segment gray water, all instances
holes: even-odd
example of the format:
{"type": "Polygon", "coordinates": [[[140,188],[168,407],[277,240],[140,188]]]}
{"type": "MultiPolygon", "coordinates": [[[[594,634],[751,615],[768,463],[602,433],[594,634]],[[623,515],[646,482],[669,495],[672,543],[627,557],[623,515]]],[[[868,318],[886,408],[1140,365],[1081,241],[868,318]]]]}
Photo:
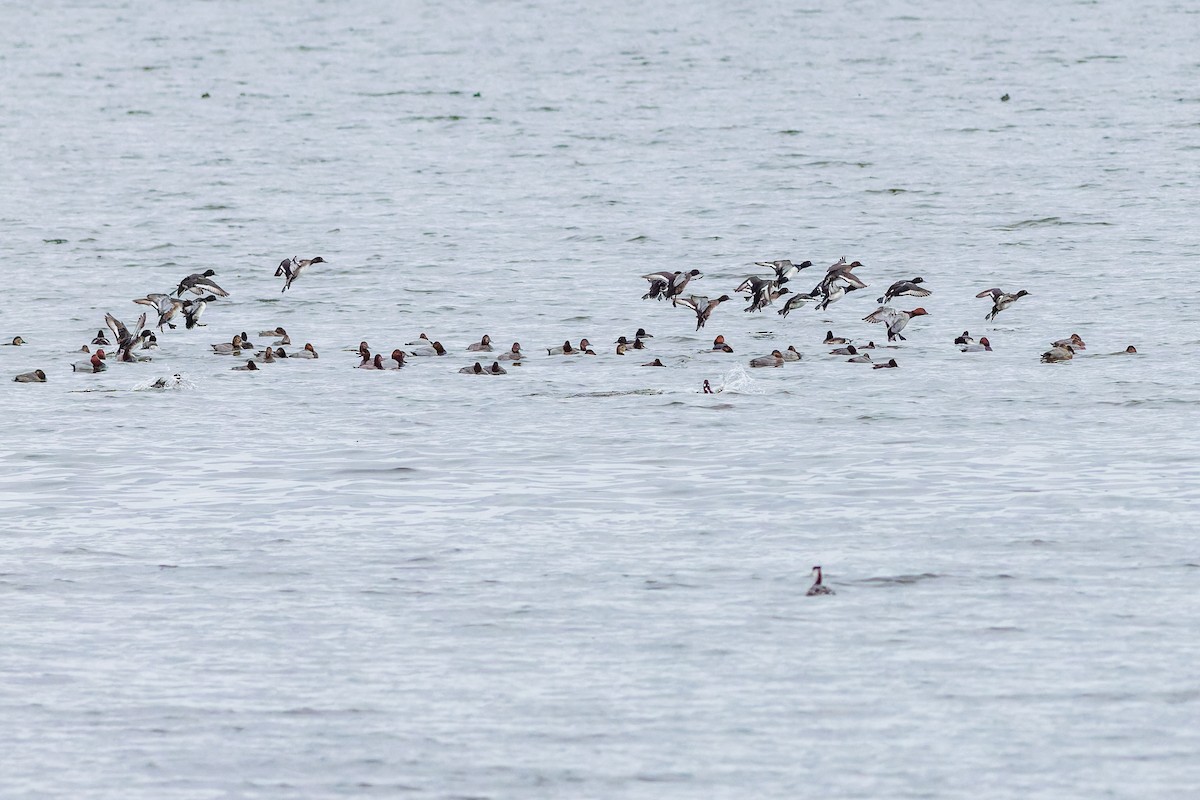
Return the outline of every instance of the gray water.
{"type": "Polygon", "coordinates": [[[1188,3],[658,3],[99,3],[4,6],[0,36],[1,340],[23,335],[25,347],[0,347],[0,597],[0,795],[6,798],[579,797],[1187,797],[1200,785],[1200,584],[1195,287],[1200,201],[1200,13],[1188,3]],[[809,258],[820,268],[846,254],[872,287],[819,312],[745,314],[735,297],[698,333],[688,311],[640,299],[650,270],[701,268],[700,294],[729,293],[759,259],[809,258]],[[137,298],[209,267],[229,292],[195,331],[167,331],[154,361],[87,376],[69,370],[108,312],[132,322],[137,298]],[[827,354],[824,332],[880,341],[884,331],[860,321],[889,282],[921,274],[934,291],[895,352],[900,370],[872,370],[827,354]],[[207,345],[279,324],[322,358],[239,374],[207,345]],[[384,354],[426,330],[452,352],[387,374],[353,369],[360,339],[384,354]],[[488,332],[503,349],[518,339],[531,357],[504,377],[463,377],[466,345],[488,332]],[[990,324],[976,292],[995,286],[1032,292],[990,324]],[[326,257],[282,295],[273,268],[290,255],[326,257]],[[806,358],[777,370],[742,370],[749,358],[792,343],[806,358]],[[1038,354],[1075,331],[1089,344],[1070,364],[1042,365],[1038,354]],[[991,338],[995,353],[961,355],[950,342],[963,329],[991,338]],[[551,358],[539,349],[586,336],[597,357],[551,358]],[[643,326],[652,348],[619,358],[610,342],[643,326]],[[805,597],[815,563],[838,594],[805,597]],[[130,391],[176,372],[190,389],[130,391]],[[42,366],[46,385],[13,384],[11,376],[42,366]],[[704,353],[719,333],[735,354],[704,353]]]}

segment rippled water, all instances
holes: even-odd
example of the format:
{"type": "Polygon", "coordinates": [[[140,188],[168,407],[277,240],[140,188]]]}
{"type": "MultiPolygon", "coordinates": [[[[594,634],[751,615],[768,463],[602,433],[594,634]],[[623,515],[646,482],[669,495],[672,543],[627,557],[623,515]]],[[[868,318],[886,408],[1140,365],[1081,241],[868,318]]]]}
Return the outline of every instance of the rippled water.
{"type": "Polygon", "coordinates": [[[1185,3],[954,4],[570,3],[103,3],[35,9],[6,2],[0,61],[0,157],[5,291],[0,323],[3,376],[44,367],[47,385],[2,382],[0,784],[4,797],[798,797],[1183,797],[1200,785],[1197,402],[1197,312],[1188,276],[1197,256],[1200,13],[1185,3]],[[788,257],[826,264],[847,254],[872,287],[821,312],[744,314],[735,298],[698,334],[688,311],[639,300],[649,270],[700,267],[702,294],[730,292],[757,260],[788,257]],[[76,375],[68,367],[110,310],[129,322],[135,298],[209,267],[233,297],[210,308],[202,330],[168,332],[153,362],[76,375]],[[860,321],[890,281],[919,274],[934,288],[891,370],[871,370],[826,354],[824,332],[881,340],[883,331],[860,321]],[[237,374],[207,344],[281,324],[321,359],[237,374]],[[388,374],[353,370],[360,339],[385,353],[427,330],[452,352],[388,374]],[[485,333],[535,354],[505,377],[463,377],[467,344],[485,333]],[[1032,292],[990,325],[975,293],[992,285],[1032,292]],[[1038,364],[1046,344],[1077,331],[1089,348],[1069,365],[1038,364]],[[272,270],[282,257],[326,257],[283,296],[272,270]],[[747,359],[793,343],[806,357],[779,370],[743,370],[747,359]],[[549,358],[538,349],[586,336],[598,346],[596,358],[549,358]],[[644,354],[615,357],[610,342],[643,326],[656,335],[644,354]],[[995,353],[962,355],[949,343],[963,328],[992,339],[995,353]],[[805,598],[810,566],[820,563],[837,595],[805,598]],[[176,372],[180,390],[132,391],[176,372]],[[736,353],[705,353],[720,332],[736,353]]]}

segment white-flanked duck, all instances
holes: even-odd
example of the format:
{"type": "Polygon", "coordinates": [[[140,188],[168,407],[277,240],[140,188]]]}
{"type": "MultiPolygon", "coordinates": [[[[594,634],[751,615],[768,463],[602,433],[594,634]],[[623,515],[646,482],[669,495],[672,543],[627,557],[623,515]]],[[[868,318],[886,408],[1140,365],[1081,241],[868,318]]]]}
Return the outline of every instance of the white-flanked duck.
{"type": "Polygon", "coordinates": [[[704,327],[714,310],[722,303],[730,299],[729,295],[723,295],[718,298],[710,300],[708,297],[692,295],[686,298],[676,298],[677,303],[691,309],[695,312],[697,320],[697,331],[704,327]]]}
{"type": "Polygon", "coordinates": [[[993,306],[989,314],[985,316],[985,320],[989,321],[994,320],[999,313],[1012,305],[1020,298],[1031,293],[1023,289],[1015,293],[1007,293],[998,287],[982,291],[975,296],[978,298],[991,297],[993,301],[993,306]]]}
{"type": "Polygon", "coordinates": [[[964,330],[962,334],[954,339],[954,344],[959,345],[965,345],[974,344],[975,340],[969,333],[969,331],[964,330]]]}
{"type": "Polygon", "coordinates": [[[578,355],[590,348],[589,340],[585,338],[580,340],[578,348],[573,347],[568,339],[563,345],[558,347],[547,348],[548,355],[578,355]]]}
{"type": "Polygon", "coordinates": [[[965,344],[959,345],[960,352],[991,352],[992,348],[987,337],[982,337],[978,343],[965,344]]]}
{"type": "Polygon", "coordinates": [[[881,304],[886,304],[896,297],[903,296],[925,297],[930,295],[931,291],[918,285],[924,282],[924,278],[919,276],[908,280],[901,280],[897,281],[890,286],[883,296],[876,301],[881,304]]]}
{"type": "Polygon", "coordinates": [[[432,340],[428,337],[426,333],[422,332],[416,340],[405,343],[404,347],[423,346],[432,346],[432,340]]]}
{"type": "Polygon", "coordinates": [[[794,264],[790,259],[781,259],[769,262],[755,262],[755,265],[772,269],[775,273],[775,279],[777,283],[781,284],[789,280],[804,269],[813,266],[811,261],[806,260],[798,264],[794,264]]]}
{"type": "Polygon", "coordinates": [[[183,279],[177,288],[176,295],[180,296],[185,292],[190,292],[199,296],[213,294],[222,297],[228,297],[229,293],[219,286],[212,278],[216,274],[214,270],[210,269],[204,272],[190,275],[183,279]]]}
{"type": "Polygon", "coordinates": [[[405,353],[398,349],[394,349],[390,358],[384,359],[378,356],[375,358],[379,359],[378,368],[386,370],[398,370],[403,368],[405,360],[405,353]]]}
{"type": "Polygon", "coordinates": [[[106,356],[104,349],[100,349],[95,352],[88,361],[73,363],[72,368],[74,372],[97,373],[107,370],[107,366],[105,362],[106,356]]]}
{"type": "Polygon", "coordinates": [[[786,318],[793,310],[801,307],[805,304],[819,299],[811,293],[795,293],[776,313],[786,318]]]}
{"type": "Polygon", "coordinates": [[[184,311],[185,317],[185,328],[190,330],[198,326],[204,327],[200,320],[209,303],[217,300],[214,295],[210,294],[196,301],[187,301],[184,311]]]}
{"type": "Polygon", "coordinates": [[[14,377],[14,381],[21,383],[42,383],[46,382],[46,376],[43,370],[37,369],[30,372],[20,374],[14,377]]]}
{"type": "Polygon", "coordinates": [[[643,295],[642,299],[673,300],[679,295],[691,280],[704,278],[697,268],[687,272],[679,271],[662,271],[641,276],[650,282],[650,288],[647,294],[643,295]]]}
{"type": "Polygon", "coordinates": [[[410,355],[418,357],[425,357],[444,356],[447,352],[439,341],[434,341],[430,347],[423,347],[410,351],[410,355]]]}
{"type": "MultiPolygon", "coordinates": [[[[303,349],[300,350],[293,353],[288,354],[288,358],[303,359],[316,359],[320,357],[311,343],[306,343],[303,349]]],[[[395,353],[400,351],[393,351],[393,358],[395,353]]]]}
{"type": "Polygon", "coordinates": [[[814,566],[811,571],[815,578],[814,582],[806,592],[806,596],[831,595],[836,594],[831,588],[823,584],[822,566],[814,566]]]}
{"type": "Polygon", "coordinates": [[[826,337],[823,342],[823,344],[847,344],[851,341],[843,337],[835,337],[830,329],[827,333],[826,337]]]}
{"type": "Polygon", "coordinates": [[[901,332],[913,317],[928,315],[927,311],[923,308],[917,308],[911,311],[899,311],[886,306],[883,306],[862,319],[872,323],[882,323],[887,325],[888,341],[894,341],[895,339],[906,340],[901,332]]]}
{"type": "Polygon", "coordinates": [[[490,352],[493,350],[490,337],[491,336],[484,334],[480,341],[472,344],[467,347],[467,352],[490,352]]]}

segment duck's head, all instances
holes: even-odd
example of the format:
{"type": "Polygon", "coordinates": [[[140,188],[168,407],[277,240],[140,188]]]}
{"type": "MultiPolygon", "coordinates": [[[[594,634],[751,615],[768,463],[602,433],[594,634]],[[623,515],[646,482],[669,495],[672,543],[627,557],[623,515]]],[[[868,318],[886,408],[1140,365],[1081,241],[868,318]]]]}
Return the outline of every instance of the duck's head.
{"type": "Polygon", "coordinates": [[[909,312],[909,316],[914,317],[928,315],[928,313],[923,307],[919,307],[909,312]]]}

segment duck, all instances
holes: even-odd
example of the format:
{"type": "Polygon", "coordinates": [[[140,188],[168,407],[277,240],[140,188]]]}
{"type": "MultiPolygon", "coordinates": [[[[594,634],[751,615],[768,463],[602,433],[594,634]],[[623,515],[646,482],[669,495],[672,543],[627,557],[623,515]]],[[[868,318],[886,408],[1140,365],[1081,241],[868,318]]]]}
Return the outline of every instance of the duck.
{"type": "Polygon", "coordinates": [[[370,358],[370,349],[368,344],[366,341],[362,341],[356,350],[349,350],[349,352],[357,352],[361,358],[370,358]]]}
{"type": "Polygon", "coordinates": [[[877,345],[871,340],[865,345],[858,345],[858,349],[863,350],[868,350],[877,349],[877,345]]]}
{"type": "Polygon", "coordinates": [[[478,343],[473,343],[467,347],[467,352],[491,352],[493,349],[491,345],[491,340],[489,335],[484,335],[478,343]]]}
{"type": "Polygon", "coordinates": [[[657,358],[654,361],[642,364],[641,366],[646,367],[662,367],[666,366],[661,362],[661,359],[657,358]]]}
{"type": "Polygon", "coordinates": [[[993,288],[977,293],[976,298],[991,297],[993,301],[993,306],[991,311],[985,317],[985,321],[992,321],[999,313],[1012,305],[1022,297],[1029,295],[1031,293],[1023,289],[1015,293],[1007,293],[999,288],[993,288]]]}
{"type": "Polygon", "coordinates": [[[797,351],[794,346],[789,345],[787,349],[781,353],[785,362],[793,362],[802,360],[802,354],[797,351]]]}
{"type": "Polygon", "coordinates": [[[83,362],[77,362],[72,365],[73,371],[78,372],[98,373],[106,370],[107,366],[105,363],[106,356],[105,351],[101,349],[96,351],[91,357],[89,361],[83,362]]]}
{"type": "Polygon", "coordinates": [[[249,360],[243,365],[237,366],[230,368],[234,371],[258,371],[259,369],[258,365],[253,360],[249,360]]]}
{"type": "Polygon", "coordinates": [[[259,363],[271,364],[276,362],[277,358],[276,352],[272,348],[268,347],[263,351],[255,355],[253,360],[259,363]]]}
{"type": "Polygon", "coordinates": [[[761,287],[759,291],[755,292],[749,300],[748,306],[743,311],[750,312],[760,311],[784,295],[790,293],[790,289],[786,287],[779,287],[773,283],[761,287]]]}
{"type": "Polygon", "coordinates": [[[519,361],[523,356],[521,351],[519,342],[514,342],[509,351],[504,353],[499,356],[499,360],[514,361],[519,361]]]}
{"type": "Polygon", "coordinates": [[[751,359],[749,363],[751,367],[779,367],[783,365],[785,360],[783,354],[776,348],[770,355],[758,357],[751,359]]]}
{"type": "Polygon", "coordinates": [[[379,364],[378,368],[388,370],[398,370],[404,367],[405,357],[404,352],[398,349],[394,349],[390,357],[386,359],[376,356],[379,360],[379,364]]]}
{"type": "Polygon", "coordinates": [[[16,336],[9,342],[3,343],[7,346],[21,346],[26,343],[21,336],[16,336]]]}
{"type": "Polygon", "coordinates": [[[676,298],[678,303],[693,310],[697,319],[697,331],[704,327],[714,310],[722,303],[731,299],[728,295],[722,295],[718,298],[711,300],[707,297],[691,295],[687,298],[676,298]]]}
{"type": "Polygon", "coordinates": [[[175,293],[179,297],[186,291],[191,292],[197,295],[214,294],[225,298],[229,294],[211,279],[217,273],[213,270],[209,269],[204,272],[190,275],[181,280],[175,293]]]}
{"type": "Polygon", "coordinates": [[[847,345],[849,346],[834,349],[830,351],[831,355],[858,355],[858,349],[853,345],[847,345]]]}
{"type": "Polygon", "coordinates": [[[91,342],[91,344],[98,345],[108,346],[112,343],[107,338],[103,329],[97,331],[96,337],[91,342]]]}
{"type": "Polygon", "coordinates": [[[877,363],[873,364],[873,369],[893,368],[897,368],[899,366],[894,358],[885,363],[877,363]]]}
{"type": "Polygon", "coordinates": [[[15,376],[14,382],[25,383],[29,383],[46,382],[46,376],[43,370],[38,369],[15,376]]]}
{"type": "Polygon", "coordinates": [[[356,367],[359,369],[371,370],[380,369],[381,367],[376,366],[375,358],[369,352],[363,355],[361,363],[356,367]]]}
{"type": "Polygon", "coordinates": [[[693,269],[687,272],[677,271],[662,271],[641,276],[650,282],[650,290],[641,298],[663,300],[676,298],[691,280],[704,278],[698,269],[693,269]]]}
{"type": "Polygon", "coordinates": [[[887,306],[883,306],[862,319],[865,321],[875,323],[883,323],[887,324],[888,342],[893,341],[898,338],[903,341],[907,339],[900,333],[913,317],[929,315],[924,308],[919,307],[908,312],[895,310],[887,306]]]}
{"type": "Polygon", "coordinates": [[[270,338],[276,338],[272,345],[277,346],[290,346],[292,342],[289,335],[285,333],[280,337],[267,337],[270,338]]]}
{"type": "Polygon", "coordinates": [[[1086,346],[1083,340],[1077,333],[1073,333],[1069,338],[1064,339],[1053,342],[1051,347],[1071,345],[1075,351],[1086,350],[1086,346]]]}
{"type": "Polygon", "coordinates": [[[843,337],[835,337],[830,329],[827,334],[823,344],[829,345],[830,344],[847,344],[851,341],[843,337]]]}
{"type": "Polygon", "coordinates": [[[133,346],[120,349],[118,355],[118,362],[123,363],[136,363],[152,361],[152,357],[147,355],[142,355],[133,351],[133,346]]]}
{"type": "Polygon", "coordinates": [[[141,349],[147,350],[160,349],[156,335],[151,333],[148,331],[144,331],[145,336],[143,337],[141,349]]]}
{"type": "Polygon", "coordinates": [[[1055,346],[1041,356],[1042,363],[1056,363],[1071,360],[1075,353],[1074,348],[1069,344],[1064,346],[1055,346]]]}
{"type": "Polygon", "coordinates": [[[652,338],[654,338],[652,334],[650,334],[643,328],[638,328],[636,332],[631,338],[635,340],[642,340],[652,338]]]}
{"type": "Polygon", "coordinates": [[[813,566],[812,573],[815,577],[814,583],[809,587],[805,596],[834,595],[834,591],[823,583],[822,566],[813,566]]]}
{"type": "Polygon", "coordinates": [[[619,356],[624,356],[627,351],[627,345],[623,343],[618,343],[615,349],[615,354],[619,356]]]}
{"type": "Polygon", "coordinates": [[[494,361],[490,368],[488,368],[488,373],[492,375],[500,375],[507,374],[507,370],[501,367],[497,361],[494,361]]]}
{"type": "Polygon", "coordinates": [[[1138,354],[1137,348],[1133,345],[1129,345],[1124,350],[1117,353],[1118,355],[1123,354],[1138,354]]]}
{"type": "Polygon", "coordinates": [[[964,330],[962,334],[954,339],[954,344],[959,345],[965,345],[974,344],[975,340],[969,333],[969,331],[964,330]]]}
{"type": "Polygon", "coordinates": [[[158,312],[159,316],[157,326],[161,333],[164,327],[175,329],[176,325],[170,322],[185,305],[185,301],[160,293],[152,293],[132,301],[136,304],[146,305],[158,312]]]}
{"type": "Polygon", "coordinates": [[[244,343],[240,335],[235,335],[230,343],[220,343],[211,345],[214,353],[227,355],[239,353],[243,349],[249,349],[244,343]]]}
{"type": "Polygon", "coordinates": [[[425,347],[410,351],[409,355],[420,357],[425,357],[442,356],[446,355],[446,350],[439,341],[434,341],[430,347],[425,347]]]}
{"type": "Polygon", "coordinates": [[[797,264],[788,259],[781,259],[768,262],[754,262],[756,266],[766,267],[774,270],[776,282],[780,284],[787,281],[804,269],[813,266],[811,261],[806,260],[797,264]]]}
{"type": "Polygon", "coordinates": [[[433,341],[429,339],[426,333],[422,332],[417,340],[411,341],[405,344],[406,347],[415,346],[431,346],[433,341]]]}
{"type": "Polygon", "coordinates": [[[804,304],[815,301],[818,298],[811,293],[795,293],[781,308],[777,310],[777,314],[786,318],[792,311],[803,306],[804,304]]]}
{"type": "MultiPolygon", "coordinates": [[[[304,348],[288,355],[289,358],[310,359],[316,359],[320,357],[311,343],[306,343],[304,348]]],[[[400,351],[393,351],[393,358],[395,357],[395,353],[400,351]]]]}
{"type": "Polygon", "coordinates": [[[318,256],[310,259],[299,259],[295,257],[283,260],[277,269],[275,275],[276,277],[285,276],[285,282],[280,292],[286,292],[300,275],[304,270],[315,264],[322,263],[326,263],[323,257],[318,256]]]}
{"type": "Polygon", "coordinates": [[[468,374],[479,375],[488,374],[486,370],[482,366],[480,362],[475,362],[473,366],[463,367],[457,371],[461,374],[468,374]]]}
{"type": "Polygon", "coordinates": [[[960,352],[991,352],[992,348],[987,337],[982,337],[978,343],[965,344],[959,345],[960,352]]]}
{"type": "Polygon", "coordinates": [[[287,338],[288,336],[287,332],[283,327],[279,326],[272,330],[267,330],[259,331],[257,335],[264,338],[279,337],[287,338]]]}
{"type": "Polygon", "coordinates": [[[711,351],[728,352],[732,352],[732,348],[727,344],[724,335],[719,335],[714,339],[711,351]]]}
{"type": "Polygon", "coordinates": [[[849,363],[873,363],[869,354],[863,353],[856,353],[846,360],[849,363]]]}
{"type": "Polygon", "coordinates": [[[715,394],[710,384],[709,380],[705,379],[703,382],[702,392],[705,394],[715,394]]]}
{"type": "MultiPolygon", "coordinates": [[[[189,330],[193,329],[198,326],[204,327],[200,320],[209,303],[217,300],[214,295],[210,294],[196,301],[189,301],[184,311],[185,317],[185,328],[189,330]]],[[[253,346],[248,344],[248,347],[253,346]]]]}
{"type": "Polygon", "coordinates": [[[124,349],[131,345],[141,335],[141,331],[145,326],[147,315],[144,311],[140,316],[132,334],[125,324],[116,318],[110,313],[106,313],[105,318],[109,328],[113,333],[118,347],[124,349]]]}
{"type": "Polygon", "coordinates": [[[896,297],[903,296],[925,297],[930,295],[931,291],[918,285],[924,282],[924,278],[919,276],[908,280],[899,280],[892,284],[885,293],[885,295],[876,301],[882,305],[889,302],[896,297]]]}
{"type": "Polygon", "coordinates": [[[85,345],[81,346],[80,350],[76,352],[88,353],[90,354],[90,350],[89,346],[85,344],[85,345]]]}
{"type": "Polygon", "coordinates": [[[577,355],[582,353],[586,354],[586,352],[590,347],[590,342],[585,338],[580,340],[578,348],[572,347],[569,341],[565,341],[562,347],[547,348],[548,355],[577,355]]]}
{"type": "Polygon", "coordinates": [[[646,349],[646,346],[640,338],[635,337],[631,343],[625,336],[621,336],[616,340],[615,344],[622,345],[630,349],[646,349]]]}

